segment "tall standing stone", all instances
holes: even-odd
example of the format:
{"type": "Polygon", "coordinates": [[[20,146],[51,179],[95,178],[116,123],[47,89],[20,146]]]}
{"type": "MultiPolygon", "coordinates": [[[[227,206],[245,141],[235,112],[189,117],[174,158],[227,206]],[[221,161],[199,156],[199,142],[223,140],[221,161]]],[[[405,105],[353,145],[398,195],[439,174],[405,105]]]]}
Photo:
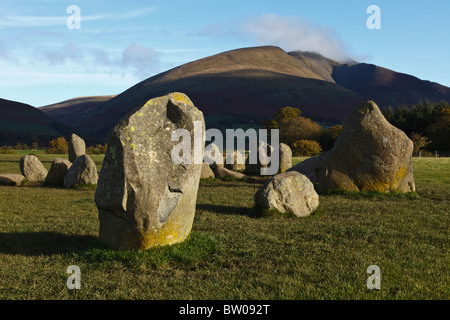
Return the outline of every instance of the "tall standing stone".
{"type": "Polygon", "coordinates": [[[235,171],[240,171],[245,169],[245,159],[246,161],[245,154],[241,151],[237,150],[232,153],[227,153],[225,162],[224,167],[230,170],[235,171]]]}
{"type": "Polygon", "coordinates": [[[280,163],[279,172],[282,173],[286,171],[290,168],[292,167],[292,152],[291,148],[287,145],[283,143],[280,143],[280,157],[279,159],[280,163]]]}
{"type": "Polygon", "coordinates": [[[372,101],[367,101],[359,104],[348,117],[343,130],[333,148],[319,157],[314,170],[318,180],[321,192],[331,189],[341,189],[353,191],[372,191],[387,192],[391,191],[404,192],[415,191],[412,162],[413,142],[399,129],[391,125],[384,117],[376,104],[372,101]]]}
{"type": "Polygon", "coordinates": [[[204,161],[209,164],[211,169],[214,170],[219,166],[223,167],[224,165],[224,161],[223,152],[216,144],[212,143],[211,143],[205,148],[204,157],[204,161]]]}
{"type": "Polygon", "coordinates": [[[86,150],[85,141],[81,138],[75,134],[72,134],[70,139],[69,142],[68,147],[69,161],[73,163],[77,158],[85,154],[86,150]]]}
{"type": "Polygon", "coordinates": [[[20,160],[20,169],[23,176],[30,181],[44,181],[46,177],[48,172],[45,168],[40,160],[33,153],[28,155],[24,155],[20,160]]]}
{"type": "Polygon", "coordinates": [[[261,175],[261,168],[268,168],[270,165],[271,155],[274,149],[271,145],[261,140],[256,141],[250,141],[250,151],[245,163],[245,173],[261,175]],[[255,161],[251,158],[252,154],[251,148],[257,143],[257,148],[252,148],[256,150],[256,155],[254,155],[255,161]]]}
{"type": "Polygon", "coordinates": [[[178,141],[171,141],[172,132],[177,129],[186,129],[190,135],[191,159],[193,159],[195,150],[200,150],[200,162],[203,157],[204,143],[202,138],[200,148],[195,148],[194,135],[195,122],[202,124],[200,129],[204,130],[204,120],[202,112],[198,110],[187,96],[181,93],[172,93],[165,96],[152,99],[135,109],[121,120],[109,135],[108,145],[95,196],[95,201],[99,211],[100,228],[99,235],[102,242],[113,248],[144,250],[154,246],[174,244],[185,240],[191,230],[194,218],[199,182],[203,164],[185,163],[177,164],[172,161],[171,154],[178,141]]]}

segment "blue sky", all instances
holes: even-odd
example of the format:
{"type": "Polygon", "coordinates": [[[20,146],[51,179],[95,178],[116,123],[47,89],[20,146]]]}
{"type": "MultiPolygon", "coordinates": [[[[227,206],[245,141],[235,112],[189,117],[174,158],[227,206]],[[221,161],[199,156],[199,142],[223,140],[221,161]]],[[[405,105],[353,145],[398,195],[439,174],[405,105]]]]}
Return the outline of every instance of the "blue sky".
{"type": "Polygon", "coordinates": [[[37,107],[81,96],[118,94],[144,79],[182,64],[227,50],[260,45],[277,45],[287,51],[298,50],[316,51],[334,59],[351,58],[358,61],[371,63],[450,86],[450,2],[446,0],[421,1],[349,0],[341,1],[231,0],[224,1],[184,0],[149,1],[59,0],[1,0],[0,5],[0,97],[27,103],[37,107]],[[377,5],[381,11],[381,30],[369,30],[365,24],[370,15],[366,11],[370,5],[377,5]],[[69,29],[66,23],[72,14],[66,11],[71,4],[80,7],[81,22],[80,29],[69,29]]]}

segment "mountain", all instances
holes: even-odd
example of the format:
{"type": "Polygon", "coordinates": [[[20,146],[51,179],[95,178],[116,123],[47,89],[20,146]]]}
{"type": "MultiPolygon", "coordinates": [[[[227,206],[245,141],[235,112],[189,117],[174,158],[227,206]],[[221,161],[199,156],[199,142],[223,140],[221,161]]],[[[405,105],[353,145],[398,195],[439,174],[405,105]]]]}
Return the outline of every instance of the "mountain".
{"type": "Polygon", "coordinates": [[[379,105],[386,107],[390,105],[394,107],[405,105],[409,106],[418,102],[428,100],[434,102],[438,102],[443,100],[450,101],[450,88],[441,85],[433,82],[421,80],[416,77],[406,74],[397,72],[371,64],[361,63],[352,65],[348,64],[337,65],[333,70],[332,76],[336,83],[344,87],[375,101],[379,105]]]}
{"type": "MultiPolygon", "coordinates": [[[[343,120],[345,116],[363,97],[329,80],[329,75],[305,66],[295,57],[275,46],[238,49],[218,54],[183,65],[152,77],[139,83],[115,97],[90,108],[88,113],[70,112],[70,116],[54,116],[61,121],[71,120],[66,123],[91,136],[106,137],[110,129],[126,114],[136,106],[143,103],[149,99],[175,91],[185,92],[198,108],[204,112],[208,127],[223,128],[238,125],[243,126],[258,122],[271,116],[282,107],[288,106],[299,107],[305,116],[319,120],[330,122],[338,122],[343,120]]],[[[48,107],[43,107],[43,112],[49,112],[48,107]]]]}
{"type": "Polygon", "coordinates": [[[65,126],[52,118],[40,110],[29,105],[18,102],[2,99],[0,99],[0,114],[2,115],[0,119],[0,145],[14,145],[18,143],[27,143],[30,147],[34,141],[41,145],[47,145],[48,141],[57,137],[67,135],[70,130],[65,126]]]}
{"type": "Polygon", "coordinates": [[[43,112],[52,118],[55,119],[65,125],[74,128],[78,128],[82,127],[84,122],[89,119],[91,114],[96,107],[104,102],[108,101],[116,96],[114,95],[107,96],[102,96],[80,97],[67,100],[57,103],[39,108],[39,110],[43,112]]]}
{"type": "Polygon", "coordinates": [[[88,137],[106,138],[108,133],[120,119],[134,108],[152,98],[176,91],[185,92],[200,110],[204,113],[207,127],[222,129],[239,127],[245,129],[259,124],[261,120],[269,118],[282,107],[289,106],[301,108],[303,115],[317,121],[330,124],[341,123],[359,101],[372,98],[381,107],[416,104],[421,100],[435,101],[450,100],[450,88],[411,76],[373,65],[351,61],[341,63],[326,58],[316,53],[296,51],[288,53],[277,47],[265,46],[232,50],[191,62],[156,75],[141,82],[116,96],[77,98],[57,104],[40,108],[44,112],[88,137]]]}

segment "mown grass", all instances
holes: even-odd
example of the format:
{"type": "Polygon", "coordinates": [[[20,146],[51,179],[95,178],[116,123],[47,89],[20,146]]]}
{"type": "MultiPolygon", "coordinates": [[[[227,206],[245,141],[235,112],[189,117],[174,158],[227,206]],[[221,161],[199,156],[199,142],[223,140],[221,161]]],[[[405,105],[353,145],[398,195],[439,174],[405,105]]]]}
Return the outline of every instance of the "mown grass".
{"type": "MultiPolygon", "coordinates": [[[[46,169],[49,170],[51,166],[52,162],[55,158],[60,158],[68,160],[68,154],[46,154],[44,150],[15,150],[15,154],[0,154],[0,173],[20,174],[20,159],[23,155],[30,154],[35,154],[43,164],[46,169]]],[[[95,155],[91,154],[93,155],[89,155],[93,160],[97,166],[97,170],[100,171],[102,166],[104,155],[95,155]]]]}
{"type": "MultiPolygon", "coordinates": [[[[196,214],[191,235],[185,242],[171,246],[154,248],[144,252],[108,249],[99,242],[97,210],[93,200],[95,191],[32,186],[16,187],[0,186],[0,299],[449,299],[448,239],[450,184],[450,158],[415,158],[413,162],[417,189],[416,195],[332,192],[320,195],[320,207],[310,217],[302,218],[259,211],[254,207],[253,196],[262,183],[255,181],[240,181],[202,180],[199,189],[196,214]],[[81,270],[81,290],[69,290],[66,286],[68,275],[66,271],[69,265],[78,265],[81,270]],[[368,275],[366,271],[371,264],[381,268],[381,290],[369,290],[366,286],[368,275]]],[[[1,155],[0,160],[0,171],[11,165],[3,161],[8,155],[1,155]]]]}

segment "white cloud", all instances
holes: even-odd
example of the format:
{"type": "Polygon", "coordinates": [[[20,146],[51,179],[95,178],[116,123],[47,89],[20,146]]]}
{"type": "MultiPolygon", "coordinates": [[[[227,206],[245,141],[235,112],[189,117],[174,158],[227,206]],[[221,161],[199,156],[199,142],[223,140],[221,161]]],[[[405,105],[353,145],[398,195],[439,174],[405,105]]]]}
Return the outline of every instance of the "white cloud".
{"type": "Polygon", "coordinates": [[[275,45],[280,47],[287,51],[293,51],[297,50],[317,52],[328,58],[340,61],[346,60],[350,57],[345,44],[338,36],[334,30],[330,28],[316,26],[298,17],[285,17],[273,14],[268,14],[257,17],[243,24],[240,28],[242,35],[249,38],[257,45],[275,45]]]}
{"type": "Polygon", "coordinates": [[[133,43],[124,50],[122,54],[122,58],[121,62],[124,67],[130,67],[134,69],[137,76],[142,79],[148,78],[153,73],[159,69],[160,65],[159,54],[154,49],[141,46],[141,44],[133,43]]]}
{"type": "MultiPolygon", "coordinates": [[[[0,27],[13,27],[17,28],[26,27],[41,27],[66,25],[66,21],[70,14],[59,16],[44,16],[10,15],[3,14],[0,20],[0,27]]],[[[130,19],[142,16],[155,11],[156,7],[150,7],[137,10],[119,13],[109,13],[90,15],[83,14],[83,6],[81,9],[81,22],[104,20],[121,20],[130,19]]]]}
{"type": "Polygon", "coordinates": [[[161,71],[162,63],[160,59],[160,52],[137,43],[133,43],[119,50],[110,50],[96,46],[86,46],[73,43],[68,43],[61,45],[41,45],[30,48],[31,55],[22,55],[19,49],[9,50],[0,40],[0,68],[3,78],[11,83],[19,84],[21,77],[28,78],[30,74],[36,74],[35,78],[43,84],[47,81],[52,84],[54,79],[58,81],[72,77],[79,79],[83,74],[86,81],[101,73],[102,79],[106,73],[116,77],[121,75],[127,78],[133,77],[135,81],[140,81],[150,77],[161,71]],[[8,76],[6,70],[11,70],[8,76]],[[43,77],[44,73],[49,75],[43,77]]]}

